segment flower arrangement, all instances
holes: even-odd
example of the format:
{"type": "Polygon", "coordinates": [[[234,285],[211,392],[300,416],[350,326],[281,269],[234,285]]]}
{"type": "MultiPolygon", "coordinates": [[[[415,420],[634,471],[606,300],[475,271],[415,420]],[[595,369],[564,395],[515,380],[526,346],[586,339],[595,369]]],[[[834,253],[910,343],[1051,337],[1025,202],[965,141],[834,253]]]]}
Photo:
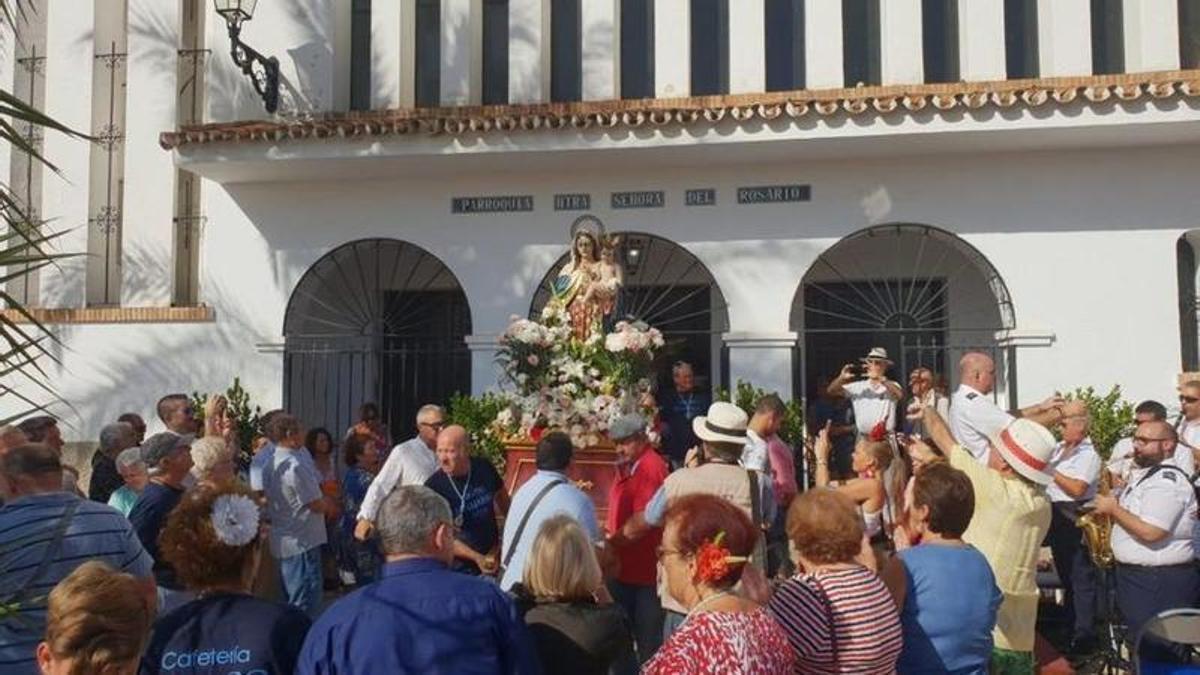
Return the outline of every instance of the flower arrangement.
{"type": "Polygon", "coordinates": [[[514,316],[500,339],[498,362],[504,370],[506,389],[500,393],[508,404],[496,417],[494,424],[503,436],[537,440],[546,429],[562,430],[569,434],[578,448],[600,444],[611,422],[623,413],[636,410],[653,414],[653,398],[650,394],[653,361],[657,350],[665,344],[661,331],[641,323],[619,322],[607,336],[596,332],[584,340],[572,339],[569,318],[564,310],[549,304],[537,321],[514,316]]]}

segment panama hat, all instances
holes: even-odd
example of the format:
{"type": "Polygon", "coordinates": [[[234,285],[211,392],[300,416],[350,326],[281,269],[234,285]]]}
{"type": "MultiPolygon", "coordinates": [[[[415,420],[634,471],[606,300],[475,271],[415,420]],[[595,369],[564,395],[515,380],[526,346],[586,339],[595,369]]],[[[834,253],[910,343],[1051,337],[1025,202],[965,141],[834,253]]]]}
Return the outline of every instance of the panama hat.
{"type": "Polygon", "coordinates": [[[1053,481],[1053,471],[1049,462],[1056,445],[1055,439],[1046,428],[1034,421],[1019,417],[1003,429],[989,438],[992,446],[1017,473],[1039,485],[1047,485],[1053,481]]]}
{"type": "Polygon", "coordinates": [[[860,359],[861,362],[878,361],[882,361],[890,364],[894,363],[888,356],[886,349],[881,347],[873,347],[866,356],[860,359]]]}
{"type": "Polygon", "coordinates": [[[707,415],[694,418],[692,424],[695,435],[703,441],[742,444],[747,442],[746,430],[748,425],[748,417],[747,413],[734,404],[726,402],[715,402],[709,407],[707,415]]]}

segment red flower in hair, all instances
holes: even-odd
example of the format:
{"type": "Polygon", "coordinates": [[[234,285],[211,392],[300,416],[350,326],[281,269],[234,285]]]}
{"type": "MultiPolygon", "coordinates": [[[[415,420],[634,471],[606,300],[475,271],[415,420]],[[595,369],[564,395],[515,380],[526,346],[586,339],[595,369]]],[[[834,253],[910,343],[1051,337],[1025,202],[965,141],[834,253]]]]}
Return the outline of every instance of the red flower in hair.
{"type": "Polygon", "coordinates": [[[884,421],[881,421],[874,425],[868,435],[869,440],[876,442],[887,440],[887,429],[884,421]]]}
{"type": "Polygon", "coordinates": [[[712,540],[702,544],[697,552],[696,560],[697,566],[696,576],[697,580],[711,584],[720,582],[730,574],[732,565],[742,564],[748,561],[747,557],[730,555],[729,549],[722,544],[725,535],[724,531],[720,531],[712,540]]]}

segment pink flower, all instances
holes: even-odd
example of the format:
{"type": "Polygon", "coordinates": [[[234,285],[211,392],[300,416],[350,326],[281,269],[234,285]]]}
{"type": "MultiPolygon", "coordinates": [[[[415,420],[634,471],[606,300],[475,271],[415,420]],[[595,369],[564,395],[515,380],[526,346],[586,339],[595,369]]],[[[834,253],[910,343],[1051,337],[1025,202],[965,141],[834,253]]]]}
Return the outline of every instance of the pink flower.
{"type": "Polygon", "coordinates": [[[539,357],[535,354],[530,354],[526,359],[527,363],[531,366],[536,367],[539,363],[539,357]]]}

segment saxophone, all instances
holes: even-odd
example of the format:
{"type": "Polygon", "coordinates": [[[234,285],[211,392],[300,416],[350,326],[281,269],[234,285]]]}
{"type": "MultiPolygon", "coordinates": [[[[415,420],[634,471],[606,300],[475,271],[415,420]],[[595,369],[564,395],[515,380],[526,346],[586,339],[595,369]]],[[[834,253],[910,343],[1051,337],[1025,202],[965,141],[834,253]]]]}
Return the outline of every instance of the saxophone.
{"type": "MultiPolygon", "coordinates": [[[[1077,521],[1077,525],[1083,532],[1084,539],[1089,555],[1096,566],[1100,568],[1111,568],[1115,561],[1111,544],[1111,536],[1113,524],[1111,516],[1097,514],[1093,510],[1080,515],[1077,521]]],[[[1107,468],[1102,468],[1096,492],[1101,495],[1109,495],[1112,488],[1112,475],[1107,468]]]]}

